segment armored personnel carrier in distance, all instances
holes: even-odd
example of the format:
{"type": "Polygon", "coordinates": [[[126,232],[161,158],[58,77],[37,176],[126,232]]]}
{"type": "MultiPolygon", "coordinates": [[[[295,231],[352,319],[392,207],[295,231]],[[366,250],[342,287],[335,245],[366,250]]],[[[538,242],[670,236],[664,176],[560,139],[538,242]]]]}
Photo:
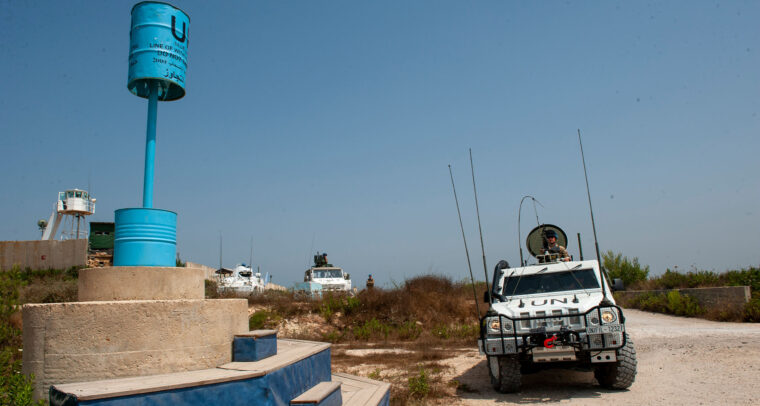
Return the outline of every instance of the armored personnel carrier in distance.
{"type": "Polygon", "coordinates": [[[295,290],[299,292],[303,292],[312,297],[321,297],[324,292],[332,292],[353,293],[352,288],[352,283],[349,274],[344,272],[342,268],[334,266],[327,262],[327,253],[317,253],[314,257],[314,265],[305,271],[304,276],[304,282],[296,285],[295,290]]]}
{"type": "MultiPolygon", "coordinates": [[[[507,393],[520,391],[522,374],[550,368],[569,368],[593,371],[601,387],[613,389],[627,389],[634,382],[637,364],[634,344],[626,332],[625,317],[622,309],[614,303],[606,275],[597,260],[574,260],[547,248],[547,233],[556,235],[558,245],[567,246],[567,235],[558,227],[544,223],[533,229],[527,239],[527,248],[537,262],[512,268],[506,261],[499,261],[494,271],[492,289],[486,293],[485,301],[491,304],[480,324],[479,350],[486,355],[491,383],[497,391],[507,393]]],[[[616,279],[613,288],[622,289],[622,282],[616,279]]]]}

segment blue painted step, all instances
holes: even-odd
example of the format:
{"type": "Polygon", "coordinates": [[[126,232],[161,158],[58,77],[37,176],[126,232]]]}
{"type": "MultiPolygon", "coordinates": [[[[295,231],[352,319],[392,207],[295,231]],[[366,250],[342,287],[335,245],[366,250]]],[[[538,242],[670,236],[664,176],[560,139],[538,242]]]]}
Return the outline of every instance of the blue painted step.
{"type": "Polygon", "coordinates": [[[256,362],[232,362],[216,368],[167,374],[57,385],[50,388],[50,402],[51,406],[66,405],[116,405],[120,406],[155,405],[222,405],[290,406],[290,401],[319,383],[331,380],[330,344],[286,339],[280,340],[278,354],[256,362]]]}
{"type": "Polygon", "coordinates": [[[306,406],[339,406],[343,405],[341,393],[341,382],[321,382],[307,391],[290,401],[291,406],[303,405],[306,406]]]}
{"type": "Polygon", "coordinates": [[[277,345],[276,330],[254,330],[247,333],[235,335],[233,341],[233,353],[232,358],[233,362],[251,362],[258,361],[277,354],[277,345]]]}

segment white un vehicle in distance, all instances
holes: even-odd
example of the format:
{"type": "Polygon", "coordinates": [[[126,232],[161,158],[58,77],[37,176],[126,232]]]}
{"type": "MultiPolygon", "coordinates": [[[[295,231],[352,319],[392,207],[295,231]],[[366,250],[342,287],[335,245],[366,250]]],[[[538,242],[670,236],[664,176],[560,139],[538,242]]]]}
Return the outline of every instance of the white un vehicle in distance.
{"type": "MultiPolygon", "coordinates": [[[[547,230],[555,231],[559,245],[567,246],[567,237],[559,227],[547,224],[536,227],[528,236],[528,249],[537,260],[536,264],[512,268],[504,260],[497,264],[490,293],[485,299],[490,302],[490,307],[480,324],[479,350],[486,355],[492,385],[498,391],[507,393],[520,391],[522,374],[550,368],[566,368],[592,370],[601,387],[613,389],[626,389],[634,383],[637,362],[634,345],[626,331],[624,313],[611,296],[609,286],[597,260],[563,260],[561,254],[545,251],[547,230]]],[[[622,289],[622,282],[615,280],[615,289],[622,289]]]]}

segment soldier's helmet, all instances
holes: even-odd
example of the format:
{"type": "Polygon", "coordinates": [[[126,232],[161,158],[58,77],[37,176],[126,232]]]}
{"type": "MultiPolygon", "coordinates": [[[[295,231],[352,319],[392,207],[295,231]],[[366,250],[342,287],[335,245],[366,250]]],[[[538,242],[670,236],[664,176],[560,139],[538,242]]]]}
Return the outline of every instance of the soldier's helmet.
{"type": "Polygon", "coordinates": [[[545,238],[547,238],[547,239],[552,237],[557,238],[557,235],[555,231],[551,229],[545,231],[545,238]]]}

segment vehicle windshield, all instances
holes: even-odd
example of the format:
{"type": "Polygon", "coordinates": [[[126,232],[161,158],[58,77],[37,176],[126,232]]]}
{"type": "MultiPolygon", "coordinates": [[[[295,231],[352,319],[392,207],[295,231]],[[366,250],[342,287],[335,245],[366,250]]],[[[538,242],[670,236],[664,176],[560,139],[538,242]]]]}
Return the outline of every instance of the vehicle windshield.
{"type": "Polygon", "coordinates": [[[551,273],[526,275],[521,277],[516,275],[509,278],[505,281],[504,287],[502,294],[506,296],[556,292],[568,291],[586,289],[595,289],[600,287],[593,269],[582,269],[577,271],[555,272],[551,273]]]}
{"type": "Polygon", "coordinates": [[[316,278],[342,278],[343,276],[342,271],[338,269],[334,269],[336,270],[314,270],[313,273],[313,277],[316,278]]]}

